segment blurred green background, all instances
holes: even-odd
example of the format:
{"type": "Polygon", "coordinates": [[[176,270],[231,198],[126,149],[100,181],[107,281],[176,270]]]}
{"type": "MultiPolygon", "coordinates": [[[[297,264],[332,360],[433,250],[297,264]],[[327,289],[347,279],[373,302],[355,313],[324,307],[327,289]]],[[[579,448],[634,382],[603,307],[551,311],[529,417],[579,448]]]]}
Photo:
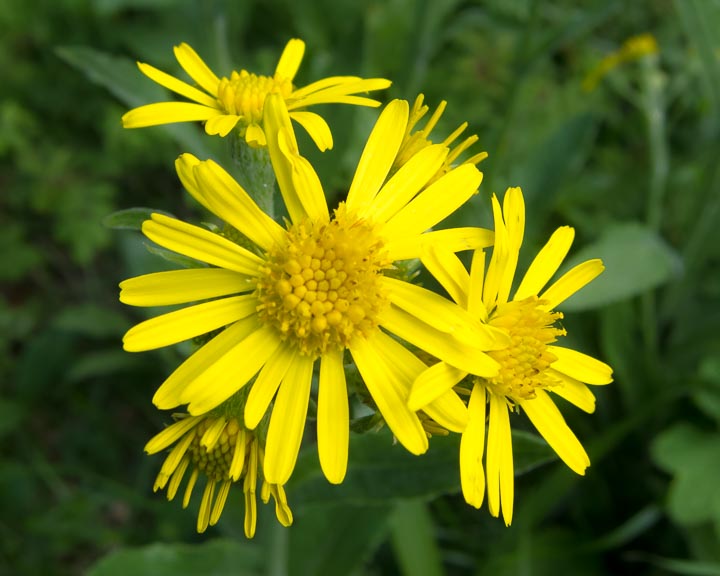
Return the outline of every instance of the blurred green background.
{"type": "MultiPolygon", "coordinates": [[[[103,575],[139,574],[392,575],[720,574],[720,44],[720,3],[716,0],[464,0],[357,2],[350,0],[11,0],[0,3],[0,387],[0,574],[103,575]],[[431,107],[446,99],[450,105],[434,135],[440,139],[466,119],[489,155],[480,194],[447,224],[488,224],[490,193],[522,185],[528,206],[525,265],[557,225],[575,225],[578,234],[571,259],[601,256],[608,267],[603,277],[563,308],[571,345],[611,363],[617,382],[596,390],[599,408],[591,417],[562,405],[568,421],[588,449],[593,464],[585,478],[576,477],[531,437],[519,437],[515,519],[512,527],[466,505],[458,493],[457,441],[435,437],[425,458],[410,458],[384,434],[353,437],[349,479],[336,489],[320,478],[312,445],[302,458],[288,493],[296,524],[288,530],[277,527],[270,507],[262,507],[256,539],[247,543],[242,535],[242,490],[233,491],[220,524],[200,537],[194,531],[197,504],[186,511],[150,490],[162,459],[145,457],[141,448],[169,419],[151,406],[152,393],[183,355],[174,349],[136,355],[122,352],[120,338],[142,313],[117,303],[118,281],[170,265],[147,251],[138,232],[111,230],[101,223],[110,212],[135,206],[157,207],[192,220],[201,216],[174,176],[173,159],[185,150],[229,164],[225,143],[190,125],[123,131],[119,117],[130,107],[163,99],[163,91],[136,71],[135,59],[178,74],[171,47],[185,40],[222,76],[237,67],[270,74],[287,39],[303,37],[308,49],[297,80],[300,85],[331,74],[381,75],[395,81],[383,98],[413,98],[422,91],[431,107]],[[625,59],[599,79],[600,64],[634,36],[650,33],[659,51],[625,59]]],[[[343,194],[377,111],[326,106],[321,109],[334,131],[335,149],[322,155],[300,142],[330,192],[343,194]]]]}

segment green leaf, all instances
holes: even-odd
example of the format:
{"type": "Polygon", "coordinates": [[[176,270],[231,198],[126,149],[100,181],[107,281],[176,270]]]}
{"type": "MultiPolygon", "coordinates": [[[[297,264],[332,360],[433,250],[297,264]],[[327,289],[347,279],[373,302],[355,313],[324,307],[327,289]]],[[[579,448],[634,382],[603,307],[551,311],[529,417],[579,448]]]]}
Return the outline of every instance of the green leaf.
{"type": "MultiPolygon", "coordinates": [[[[458,492],[460,488],[458,464],[460,435],[454,434],[444,437],[432,437],[429,451],[421,456],[412,455],[400,445],[394,442],[390,433],[386,430],[380,433],[351,434],[348,471],[345,479],[341,485],[330,485],[320,470],[315,446],[304,451],[299,460],[288,488],[293,509],[311,505],[342,502],[357,505],[378,505],[392,503],[399,499],[430,498],[443,494],[458,492]]],[[[537,436],[526,432],[513,431],[513,452],[516,474],[522,474],[544,463],[555,459],[555,455],[543,440],[537,436]]]]}
{"type": "Polygon", "coordinates": [[[605,266],[605,271],[596,279],[562,304],[563,311],[575,311],[599,307],[641,294],[666,282],[680,273],[681,264],[677,253],[662,240],[657,234],[641,224],[630,222],[609,227],[596,242],[581,249],[572,256],[563,267],[564,271],[591,258],[601,258],[605,266]]]}
{"type": "MultiPolygon", "coordinates": [[[[142,74],[134,62],[127,58],[112,56],[84,46],[65,46],[56,48],[56,52],[60,58],[83,73],[93,82],[107,89],[117,98],[128,106],[133,107],[168,100],[168,93],[142,74]]],[[[212,156],[204,141],[205,135],[199,131],[195,125],[183,124],[171,124],[162,126],[185,150],[203,158],[212,156]]]]}
{"type": "Polygon", "coordinates": [[[387,521],[391,508],[384,506],[314,506],[299,510],[295,516],[293,528],[289,532],[288,576],[318,576],[350,574],[364,562],[384,539],[387,529],[387,521]]]}
{"type": "Polygon", "coordinates": [[[58,329],[93,338],[116,338],[130,328],[130,322],[118,311],[94,304],[87,303],[81,305],[65,307],[53,320],[53,326],[58,329]]]}
{"type": "Polygon", "coordinates": [[[426,503],[416,500],[398,502],[390,519],[391,539],[397,562],[404,576],[442,576],[444,572],[442,566],[441,555],[435,539],[433,520],[426,503]]]}
{"type": "Polygon", "coordinates": [[[656,566],[664,570],[673,574],[678,574],[686,576],[720,576],[720,563],[702,562],[693,560],[661,557],[662,556],[646,555],[634,555],[634,559],[641,560],[656,566]]]}
{"type": "Polygon", "coordinates": [[[25,415],[25,410],[20,403],[10,400],[4,400],[0,399],[0,439],[13,432],[22,421],[25,415]]]}
{"type": "Polygon", "coordinates": [[[126,209],[117,211],[110,214],[103,219],[103,225],[111,229],[126,230],[132,230],[141,231],[143,221],[150,220],[152,213],[158,213],[169,217],[176,218],[173,214],[159,209],[138,207],[126,209]]]}
{"type": "Polygon", "coordinates": [[[673,475],[674,479],[669,491],[668,510],[671,516],[679,523],[689,525],[699,524],[703,522],[714,521],[717,528],[720,528],[720,492],[717,488],[717,480],[720,476],[720,434],[704,432],[688,424],[679,424],[662,433],[653,443],[652,454],[657,464],[673,475]]]}
{"type": "Polygon", "coordinates": [[[199,574],[206,576],[253,576],[261,574],[262,560],[259,548],[247,543],[228,540],[217,539],[200,545],[156,543],[142,548],[124,549],[113,552],[101,560],[87,572],[87,576],[195,576],[199,574]]]}

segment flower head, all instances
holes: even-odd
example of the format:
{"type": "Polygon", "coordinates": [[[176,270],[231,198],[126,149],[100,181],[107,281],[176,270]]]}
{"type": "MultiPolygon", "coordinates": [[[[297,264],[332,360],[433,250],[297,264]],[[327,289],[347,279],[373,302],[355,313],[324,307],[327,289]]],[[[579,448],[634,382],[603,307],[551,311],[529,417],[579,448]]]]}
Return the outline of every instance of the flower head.
{"type": "MultiPolygon", "coordinates": [[[[396,261],[420,257],[424,246],[432,244],[451,251],[483,247],[492,243],[492,233],[484,229],[464,228],[426,232],[474,195],[483,175],[472,165],[462,165],[426,186],[449,155],[447,147],[433,144],[423,149],[388,179],[408,123],[408,103],[393,100],[381,114],[366,145],[345,201],[330,214],[319,179],[306,159],[299,155],[287,110],[280,95],[270,95],[264,109],[269,153],[289,216],[284,228],[260,210],[243,188],[215,163],[184,154],[177,162],[178,173],[188,191],[201,203],[252,242],[254,249],[244,247],[223,236],[157,213],[143,225],[143,234],[163,247],[208,264],[213,267],[156,273],[122,282],[121,301],[140,307],[207,301],[142,322],[127,333],[123,343],[129,352],[157,348],[225,328],[175,370],[157,391],[153,402],[164,410],[187,403],[190,414],[199,415],[215,408],[252,382],[244,409],[245,427],[254,430],[275,398],[266,441],[265,478],[272,484],[285,484],[294,468],[304,428],[316,359],[319,363],[317,431],[319,456],[323,471],[331,482],[341,482],[346,472],[349,431],[349,409],[344,364],[346,350],[356,364],[375,406],[400,442],[415,455],[426,451],[429,443],[419,415],[406,406],[411,383],[427,366],[392,334],[439,359],[450,361],[465,370],[490,377],[497,374],[498,364],[484,352],[508,345],[505,333],[478,321],[457,305],[429,291],[386,274],[396,261]]],[[[441,427],[460,432],[466,424],[466,406],[450,389],[422,408],[441,427]]]]}
{"type": "MultiPolygon", "coordinates": [[[[424,94],[419,94],[411,109],[404,138],[394,164],[394,168],[399,168],[422,149],[433,144],[430,136],[445,110],[448,102],[442,101],[426,122],[422,129],[414,129],[430,109],[424,102],[424,94]]],[[[468,127],[468,123],[464,122],[441,143],[450,149],[449,153],[435,175],[431,178],[430,183],[452,169],[453,164],[459,157],[463,153],[478,141],[478,136],[473,134],[467,137],[455,146],[454,143],[468,127]]],[[[488,156],[487,152],[478,152],[461,163],[476,165],[488,156]]]]}
{"type": "MultiPolygon", "coordinates": [[[[245,499],[245,533],[248,538],[254,537],[257,517],[257,478],[262,476],[264,453],[258,436],[252,431],[246,429],[236,418],[217,415],[205,415],[199,416],[181,415],[178,420],[149,441],[144,450],[150,455],[174,446],[165,460],[155,482],[154,491],[167,488],[167,500],[173,500],[188,470],[190,474],[183,497],[183,508],[187,508],[199,475],[206,479],[198,516],[197,531],[201,533],[218,522],[224,508],[231,486],[242,480],[245,499]]],[[[263,480],[260,492],[262,501],[266,504],[272,495],[276,504],[276,517],[283,526],[291,526],[293,519],[283,486],[263,480]]]]}
{"type": "Polygon", "coordinates": [[[506,191],[502,210],[496,196],[492,198],[495,229],[495,241],[491,260],[486,273],[484,251],[475,251],[469,275],[455,255],[432,249],[426,250],[423,261],[456,301],[475,318],[505,332],[509,337],[509,346],[487,352],[501,367],[496,375],[488,376],[466,370],[450,362],[441,362],[428,369],[414,382],[409,401],[411,409],[419,409],[438,394],[446,392],[470,374],[473,387],[468,405],[469,421],[461,439],[460,464],[462,489],[467,502],[479,508],[483,502],[487,478],[488,508],[496,518],[501,510],[508,526],[512,520],[514,490],[511,433],[509,413],[524,411],[540,433],[563,461],[580,475],[590,463],[585,451],[547,392],[559,395],[586,412],[594,412],[595,399],[586,384],[600,385],[612,382],[612,371],[609,366],[583,353],[553,344],[566,333],[557,323],[563,316],[555,308],[601,273],[604,269],[601,260],[589,260],[569,270],[548,288],[544,289],[563,261],[574,239],[574,230],[566,226],[558,228],[532,263],[511,299],[510,294],[524,232],[525,212],[523,196],[519,187],[506,191]],[[486,446],[486,418],[489,422],[486,446]]]}
{"type": "Polygon", "coordinates": [[[292,39],[287,44],[272,76],[258,75],[245,70],[233,71],[229,77],[218,78],[190,46],[184,43],[174,48],[175,55],[181,67],[201,89],[195,87],[144,63],[138,63],[140,70],[152,80],[193,102],[165,102],[146,105],[130,110],[122,117],[124,128],[137,128],[179,122],[204,121],[206,134],[226,136],[236,127],[250,146],[265,146],[267,142],[263,122],[265,100],[268,94],[277,94],[284,100],[290,112],[290,117],[304,127],[321,150],[332,148],[332,136],[328,126],[321,116],[304,110],[309,106],[328,103],[340,103],[365,106],[379,106],[380,102],[356,94],[387,88],[391,82],[380,78],[364,79],[353,76],[328,77],[298,89],[293,83],[306,47],[302,40],[292,39]]]}

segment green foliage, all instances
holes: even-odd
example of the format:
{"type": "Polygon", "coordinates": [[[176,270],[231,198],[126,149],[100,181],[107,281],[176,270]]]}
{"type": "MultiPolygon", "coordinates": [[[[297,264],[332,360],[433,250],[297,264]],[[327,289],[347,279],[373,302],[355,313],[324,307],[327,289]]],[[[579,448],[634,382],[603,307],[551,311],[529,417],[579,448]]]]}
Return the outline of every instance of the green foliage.
{"type": "MultiPolygon", "coordinates": [[[[716,268],[720,258],[720,76],[717,3],[698,0],[664,2],[495,0],[290,1],[38,0],[0,4],[0,255],[0,447],[0,574],[167,574],[428,574],[491,575],[518,574],[720,574],[720,503],[716,486],[720,471],[720,285],[716,268]],[[449,104],[434,133],[443,138],[466,120],[488,154],[480,193],[447,225],[490,225],[488,199],[511,185],[522,185],[528,206],[527,231],[519,269],[523,269],[558,225],[574,225],[577,237],[566,266],[600,256],[607,268],[601,277],[561,307],[572,346],[608,361],[616,371],[613,385],[595,388],[598,409],[592,417],[561,405],[569,424],[588,449],[592,464],[583,478],[570,473],[533,432],[515,431],[516,512],[512,527],[466,505],[458,492],[457,437],[433,437],[428,455],[416,459],[394,444],[387,432],[353,435],[348,476],[341,486],[331,486],[322,477],[312,441],[304,449],[287,493],[296,519],[291,529],[276,527],[268,506],[260,514],[256,541],[242,540],[242,497],[232,493],[223,520],[203,538],[194,534],[195,516],[150,491],[161,460],[143,456],[142,445],[168,421],[150,403],[153,392],[184,356],[186,347],[132,355],[121,350],[122,333],[151,311],[126,309],[117,302],[117,282],[134,275],[199,264],[147,243],[137,231],[152,210],[132,206],[159,206],[180,218],[208,219],[182,190],[171,164],[181,151],[213,158],[230,169],[225,143],[190,124],[124,131],[119,118],[129,107],[173,97],[137,71],[137,59],[182,76],[171,47],[187,41],[222,75],[237,67],[269,73],[289,37],[302,37],[308,45],[298,84],[337,74],[389,77],[395,82],[385,96],[412,99],[421,91],[432,108],[445,98],[449,104]],[[588,93],[582,81],[631,36],[653,33],[660,53],[617,65],[588,93]]],[[[342,198],[377,111],[324,106],[336,148],[321,155],[299,137],[332,202],[342,198]]]]}

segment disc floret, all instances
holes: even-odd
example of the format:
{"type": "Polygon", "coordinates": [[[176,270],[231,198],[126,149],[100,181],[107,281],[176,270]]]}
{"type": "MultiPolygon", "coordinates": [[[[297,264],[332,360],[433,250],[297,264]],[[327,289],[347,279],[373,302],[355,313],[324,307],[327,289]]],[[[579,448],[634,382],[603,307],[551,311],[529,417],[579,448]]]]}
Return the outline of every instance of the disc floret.
{"type": "Polygon", "coordinates": [[[510,302],[499,305],[489,320],[490,325],[507,330],[511,340],[510,346],[504,349],[487,352],[490,356],[500,364],[499,375],[486,381],[491,391],[510,400],[520,401],[535,398],[537,389],[546,389],[559,383],[548,369],[558,358],[548,349],[548,345],[556,341],[557,337],[566,335],[565,329],[556,327],[555,323],[563,317],[561,312],[548,310],[544,302],[534,296],[523,300],[510,302]]]}
{"type": "Polygon", "coordinates": [[[293,90],[292,81],[279,75],[271,76],[256,75],[245,70],[239,72],[233,71],[230,78],[221,78],[218,88],[218,99],[228,114],[233,114],[243,117],[246,124],[259,124],[263,116],[263,106],[267,95],[271,93],[277,93],[282,95],[283,99],[288,99],[293,90]]]}
{"type": "Polygon", "coordinates": [[[272,250],[268,255],[266,267],[258,280],[257,290],[259,318],[279,329],[283,340],[293,340],[303,354],[315,357],[329,350],[346,348],[354,337],[368,337],[378,325],[378,315],[388,302],[381,283],[381,272],[391,266],[381,239],[371,223],[348,214],[345,205],[341,203],[330,222],[308,220],[291,226],[287,231],[286,242],[272,250]]]}

